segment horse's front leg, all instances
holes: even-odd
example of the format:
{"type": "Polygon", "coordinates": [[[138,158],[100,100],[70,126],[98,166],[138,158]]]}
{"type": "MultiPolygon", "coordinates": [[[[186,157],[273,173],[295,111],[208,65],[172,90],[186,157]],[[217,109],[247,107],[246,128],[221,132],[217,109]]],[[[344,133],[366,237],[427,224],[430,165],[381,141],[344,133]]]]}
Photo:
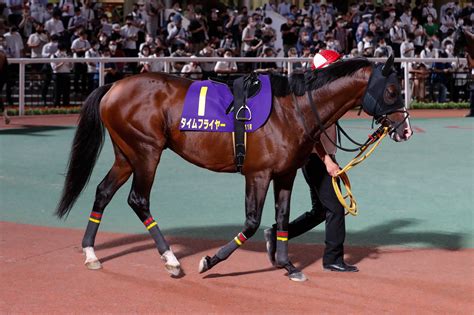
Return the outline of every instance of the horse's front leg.
{"type": "Polygon", "coordinates": [[[291,193],[293,188],[294,180],[296,176],[296,170],[282,177],[274,178],[275,213],[275,219],[277,223],[276,240],[276,250],[275,265],[280,268],[285,268],[288,272],[290,280],[297,281],[305,281],[307,280],[306,276],[293,265],[289,259],[288,252],[288,230],[290,210],[291,193]]]}
{"type": "Polygon", "coordinates": [[[226,259],[249,238],[253,236],[260,226],[261,218],[265,199],[271,178],[269,172],[261,172],[256,174],[246,175],[246,198],[245,202],[246,212],[246,219],[244,228],[234,239],[218,250],[218,251],[212,258],[208,256],[202,258],[199,265],[199,272],[202,273],[210,269],[220,262],[226,259]]]}

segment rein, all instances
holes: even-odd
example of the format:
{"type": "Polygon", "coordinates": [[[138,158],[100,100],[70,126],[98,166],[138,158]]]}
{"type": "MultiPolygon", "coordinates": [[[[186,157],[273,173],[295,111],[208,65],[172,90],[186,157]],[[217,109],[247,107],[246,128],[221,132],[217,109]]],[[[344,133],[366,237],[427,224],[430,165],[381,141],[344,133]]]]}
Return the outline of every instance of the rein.
{"type": "Polygon", "coordinates": [[[375,148],[379,145],[381,141],[389,132],[390,128],[386,126],[381,126],[371,135],[370,135],[365,145],[360,148],[360,152],[343,168],[332,178],[332,184],[335,191],[337,197],[342,206],[346,209],[346,215],[350,213],[352,215],[356,216],[358,213],[357,204],[351,190],[351,184],[348,177],[347,172],[348,171],[363,161],[374,152],[375,148]],[[346,191],[346,195],[343,195],[337,181],[338,178],[340,178],[344,186],[346,191]],[[350,201],[349,205],[346,201],[348,197],[350,201]],[[370,148],[370,150],[365,154],[363,153],[370,148]]]}

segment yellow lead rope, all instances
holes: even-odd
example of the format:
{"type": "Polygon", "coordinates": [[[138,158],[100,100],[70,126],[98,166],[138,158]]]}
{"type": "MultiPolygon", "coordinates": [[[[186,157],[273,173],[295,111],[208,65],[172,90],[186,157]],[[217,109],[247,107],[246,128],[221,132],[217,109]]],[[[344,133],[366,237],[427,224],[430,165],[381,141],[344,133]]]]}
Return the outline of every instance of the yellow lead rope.
{"type": "Polygon", "coordinates": [[[347,211],[346,214],[357,215],[358,212],[357,205],[355,198],[354,199],[351,189],[351,185],[347,173],[350,169],[359,164],[372,154],[375,149],[380,143],[381,140],[387,135],[389,131],[389,127],[382,127],[374,133],[371,137],[370,141],[360,149],[360,151],[355,158],[354,158],[342,169],[338,172],[336,176],[332,177],[332,183],[336,194],[339,201],[347,211]],[[344,186],[347,194],[343,196],[340,188],[337,182],[337,178],[340,178],[343,186],[344,186]],[[372,145],[373,145],[368,152],[364,156],[363,153],[372,145]],[[350,199],[350,205],[347,204],[346,199],[350,199]]]}

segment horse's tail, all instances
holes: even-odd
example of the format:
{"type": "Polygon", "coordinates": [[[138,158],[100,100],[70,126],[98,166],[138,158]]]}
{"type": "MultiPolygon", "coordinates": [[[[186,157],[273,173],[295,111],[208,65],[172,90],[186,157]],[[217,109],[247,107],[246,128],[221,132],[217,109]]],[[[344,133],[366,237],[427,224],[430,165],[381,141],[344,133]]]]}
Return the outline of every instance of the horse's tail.
{"type": "Polygon", "coordinates": [[[104,127],[100,115],[99,105],[102,98],[108,91],[112,85],[105,85],[96,89],[87,97],[81,110],[80,119],[74,138],[67,168],[67,172],[65,182],[62,193],[61,199],[56,210],[56,215],[60,218],[68,214],[82,191],[89,181],[92,171],[103,145],[104,137],[104,127]]]}

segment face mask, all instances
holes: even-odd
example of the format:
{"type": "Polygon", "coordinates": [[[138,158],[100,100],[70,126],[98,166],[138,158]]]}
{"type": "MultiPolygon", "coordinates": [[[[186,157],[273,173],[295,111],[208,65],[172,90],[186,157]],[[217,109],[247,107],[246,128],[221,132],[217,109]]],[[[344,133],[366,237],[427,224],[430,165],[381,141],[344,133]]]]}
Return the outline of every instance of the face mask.
{"type": "Polygon", "coordinates": [[[305,22],[304,25],[306,27],[310,27],[311,25],[311,23],[309,22],[305,22]]]}
{"type": "Polygon", "coordinates": [[[393,17],[397,16],[396,15],[396,13],[394,12],[390,12],[390,16],[393,17]]]}
{"type": "Polygon", "coordinates": [[[250,25],[251,27],[255,27],[257,23],[255,22],[251,22],[250,25]]]}
{"type": "Polygon", "coordinates": [[[105,42],[106,40],[106,38],[104,37],[100,37],[99,39],[101,42],[105,42]]]}
{"type": "Polygon", "coordinates": [[[431,9],[433,7],[433,3],[428,3],[428,5],[431,9]]]}
{"type": "Polygon", "coordinates": [[[230,54],[225,54],[224,57],[226,58],[230,58],[233,56],[230,54]]]}
{"type": "Polygon", "coordinates": [[[433,19],[430,17],[428,17],[427,20],[428,22],[432,22],[433,19]]]}
{"type": "Polygon", "coordinates": [[[311,37],[307,36],[303,36],[302,40],[303,38],[303,41],[309,41],[309,38],[311,37]]]}
{"type": "Polygon", "coordinates": [[[458,23],[458,25],[462,26],[464,24],[464,20],[459,20],[458,23]]]}
{"type": "Polygon", "coordinates": [[[446,46],[446,49],[449,51],[453,51],[454,47],[454,46],[450,44],[446,46]]]}
{"type": "Polygon", "coordinates": [[[117,46],[115,45],[109,45],[109,49],[112,51],[115,51],[117,48],[117,46]]]}

